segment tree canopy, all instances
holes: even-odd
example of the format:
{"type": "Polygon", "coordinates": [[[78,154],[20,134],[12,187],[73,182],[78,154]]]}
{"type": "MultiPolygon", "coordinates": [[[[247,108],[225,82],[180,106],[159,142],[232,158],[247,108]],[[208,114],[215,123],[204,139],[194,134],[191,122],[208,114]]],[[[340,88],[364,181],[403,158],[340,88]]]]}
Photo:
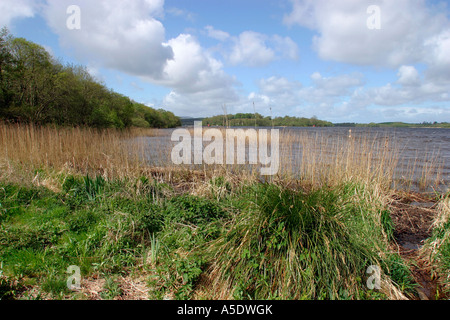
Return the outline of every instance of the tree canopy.
{"type": "Polygon", "coordinates": [[[5,27],[0,32],[0,118],[7,121],[40,124],[51,124],[74,126],[89,126],[101,128],[124,128],[133,126],[144,127],[169,128],[181,125],[180,119],[171,112],[160,109],[155,109],[134,101],[123,95],[106,88],[104,84],[98,82],[88,71],[86,67],[77,65],[68,64],[64,65],[54,58],[41,46],[22,38],[14,38],[5,27]]]}

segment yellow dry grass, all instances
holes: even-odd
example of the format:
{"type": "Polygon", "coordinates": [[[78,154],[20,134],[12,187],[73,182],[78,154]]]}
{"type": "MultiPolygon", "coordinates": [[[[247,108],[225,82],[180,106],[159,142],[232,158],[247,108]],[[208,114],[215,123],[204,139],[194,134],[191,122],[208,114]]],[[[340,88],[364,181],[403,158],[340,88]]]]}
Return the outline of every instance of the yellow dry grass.
{"type": "Polygon", "coordinates": [[[130,148],[129,140],[141,135],[156,135],[159,131],[150,129],[138,129],[121,131],[113,129],[103,130],[98,130],[90,128],[71,128],[39,127],[31,125],[14,125],[0,124],[0,158],[5,169],[11,170],[11,166],[19,166],[34,170],[48,168],[58,171],[63,170],[84,174],[94,172],[102,175],[107,178],[112,177],[121,177],[130,175],[140,167],[140,156],[143,152],[145,145],[134,145],[130,148]]]}

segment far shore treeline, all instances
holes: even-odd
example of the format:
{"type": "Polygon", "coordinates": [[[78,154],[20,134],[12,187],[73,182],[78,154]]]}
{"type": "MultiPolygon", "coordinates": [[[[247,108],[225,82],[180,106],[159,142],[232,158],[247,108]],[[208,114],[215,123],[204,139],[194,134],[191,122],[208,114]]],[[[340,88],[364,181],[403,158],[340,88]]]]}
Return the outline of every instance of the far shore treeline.
{"type": "Polygon", "coordinates": [[[310,118],[285,116],[283,117],[276,117],[272,119],[268,116],[265,117],[258,113],[239,113],[232,115],[219,115],[201,119],[203,124],[203,125],[224,126],[268,126],[266,127],[273,126],[307,127],[314,126],[319,127],[334,126],[331,122],[320,120],[315,117],[310,118]]]}
{"type": "Polygon", "coordinates": [[[267,127],[271,126],[284,127],[399,127],[422,128],[430,127],[435,128],[450,128],[450,123],[446,122],[430,122],[414,123],[394,122],[372,123],[334,123],[318,119],[314,116],[311,118],[286,116],[282,117],[275,117],[272,121],[271,117],[265,117],[258,113],[236,113],[238,114],[218,115],[204,118],[186,119],[182,119],[182,123],[185,125],[193,125],[193,120],[202,121],[202,125],[221,126],[250,126],[267,127]]]}
{"type": "Polygon", "coordinates": [[[52,56],[41,46],[22,38],[13,37],[5,27],[0,32],[0,120],[11,122],[29,123],[41,125],[54,124],[64,126],[87,126],[101,128],[113,128],[142,127],[165,128],[176,127],[181,125],[180,119],[171,112],[161,109],[157,110],[136,102],[125,96],[106,88],[104,84],[99,83],[88,71],[86,67],[68,64],[64,65],[52,56]]]}

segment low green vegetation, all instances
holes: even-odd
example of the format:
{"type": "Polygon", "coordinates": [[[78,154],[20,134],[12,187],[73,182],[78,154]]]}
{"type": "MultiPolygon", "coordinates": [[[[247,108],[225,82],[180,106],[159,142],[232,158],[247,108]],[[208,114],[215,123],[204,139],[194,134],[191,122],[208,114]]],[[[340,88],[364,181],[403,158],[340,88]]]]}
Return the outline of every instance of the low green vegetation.
{"type": "Polygon", "coordinates": [[[181,125],[180,119],[170,112],[161,109],[157,110],[136,102],[125,96],[111,90],[94,78],[86,67],[68,64],[64,65],[52,56],[44,47],[22,38],[14,38],[5,27],[0,32],[0,120],[14,122],[40,124],[54,124],[68,126],[87,126],[101,128],[152,127],[159,128],[175,127],[181,125]]]}
{"type": "Polygon", "coordinates": [[[79,293],[69,290],[66,284],[68,266],[73,265],[80,267],[82,279],[97,278],[106,279],[99,296],[103,299],[114,299],[123,294],[118,278],[132,274],[145,277],[148,290],[147,297],[153,299],[235,298],[240,299],[383,299],[387,297],[386,291],[368,289],[366,269],[371,265],[378,265],[383,271],[383,283],[407,292],[413,290],[409,274],[400,257],[388,249],[392,226],[383,204],[377,197],[367,197],[371,192],[369,187],[351,183],[309,191],[277,183],[246,182],[232,183],[221,177],[212,178],[200,195],[178,191],[171,186],[146,178],[107,181],[100,177],[60,175],[58,191],[32,185],[27,186],[0,182],[0,298],[5,299],[59,299],[82,298],[79,293]]]}

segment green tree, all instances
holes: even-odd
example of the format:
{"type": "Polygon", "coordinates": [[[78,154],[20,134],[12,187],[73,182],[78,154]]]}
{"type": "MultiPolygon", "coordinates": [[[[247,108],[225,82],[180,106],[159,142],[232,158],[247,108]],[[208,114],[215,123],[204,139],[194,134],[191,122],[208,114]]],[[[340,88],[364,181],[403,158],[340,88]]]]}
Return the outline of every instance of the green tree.
{"type": "Polygon", "coordinates": [[[55,123],[59,125],[84,126],[125,128],[138,124],[139,126],[164,128],[173,127],[181,125],[180,119],[170,112],[161,109],[156,110],[137,103],[127,97],[106,88],[104,84],[98,82],[89,72],[86,67],[71,64],[65,65],[54,59],[50,55],[42,46],[21,38],[14,38],[4,27],[0,32],[0,118],[15,121],[40,124],[55,123]]]}
{"type": "Polygon", "coordinates": [[[10,50],[15,66],[14,70],[15,76],[8,80],[12,82],[13,88],[16,92],[15,99],[11,102],[14,109],[14,116],[23,121],[38,123],[46,122],[49,110],[53,106],[54,98],[53,90],[55,69],[50,54],[42,47],[34,43],[28,41],[22,38],[14,38],[9,42],[10,50]]]}
{"type": "Polygon", "coordinates": [[[10,52],[8,47],[8,43],[10,42],[12,37],[9,33],[8,29],[5,27],[0,30],[0,117],[6,117],[8,113],[8,109],[10,104],[13,97],[13,92],[10,87],[10,79],[13,67],[13,57],[10,52]]]}

